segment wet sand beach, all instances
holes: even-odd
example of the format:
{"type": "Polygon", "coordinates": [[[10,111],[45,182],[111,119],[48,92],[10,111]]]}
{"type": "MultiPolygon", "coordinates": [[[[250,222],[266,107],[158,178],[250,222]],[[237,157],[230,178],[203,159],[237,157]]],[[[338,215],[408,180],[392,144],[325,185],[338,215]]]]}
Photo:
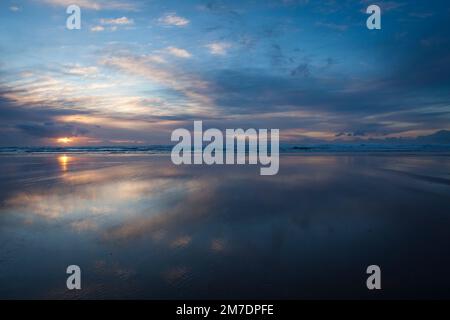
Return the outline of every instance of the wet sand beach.
{"type": "Polygon", "coordinates": [[[448,271],[450,267],[450,156],[445,154],[408,154],[381,153],[377,154],[335,154],[281,155],[279,175],[260,176],[258,166],[174,166],[167,155],[40,154],[36,155],[0,155],[0,298],[64,299],[119,298],[167,299],[249,298],[254,299],[277,298],[450,298],[448,271]],[[372,264],[380,265],[382,272],[382,291],[371,292],[366,289],[366,267],[372,264]],[[66,289],[66,268],[74,263],[82,269],[82,290],[74,292],[66,289]]]}

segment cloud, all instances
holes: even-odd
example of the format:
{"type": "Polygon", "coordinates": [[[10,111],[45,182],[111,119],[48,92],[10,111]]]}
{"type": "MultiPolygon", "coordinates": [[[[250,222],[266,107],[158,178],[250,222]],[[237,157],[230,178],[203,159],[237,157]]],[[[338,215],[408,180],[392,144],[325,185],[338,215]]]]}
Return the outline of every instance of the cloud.
{"type": "Polygon", "coordinates": [[[434,14],[430,12],[413,12],[409,14],[409,16],[417,18],[422,19],[428,18],[433,16],[434,14]]]}
{"type": "Polygon", "coordinates": [[[243,123],[250,121],[255,126],[254,115],[258,115],[258,125],[280,128],[282,133],[290,132],[292,137],[301,135],[308,136],[308,132],[323,132],[331,139],[339,132],[351,132],[353,136],[361,136],[364,132],[364,138],[379,135],[426,129],[432,125],[435,129],[448,128],[449,109],[445,111],[438,105],[431,109],[434,104],[439,104],[443,97],[437,97],[431,93],[426,94],[423,90],[412,93],[405,87],[400,87],[394,83],[394,79],[384,78],[350,78],[342,74],[330,78],[311,70],[320,71],[321,69],[310,64],[300,64],[295,70],[295,77],[288,75],[275,75],[260,69],[230,70],[217,71],[206,77],[210,83],[209,98],[213,100],[215,106],[226,115],[243,123]],[[297,135],[299,127],[303,130],[297,135]]]}
{"type": "MultiPolygon", "coordinates": [[[[450,41],[447,33],[449,24],[444,3],[426,8],[420,5],[410,7],[391,4],[390,21],[395,24],[396,31],[372,33],[368,42],[364,24],[367,16],[360,11],[365,6],[357,1],[328,1],[321,5],[314,2],[274,0],[258,7],[258,17],[252,15],[253,4],[226,4],[222,0],[205,2],[203,7],[177,9],[180,15],[190,12],[203,15],[201,19],[190,21],[163,6],[156,5],[166,11],[150,11],[159,27],[138,29],[132,38],[99,39],[100,35],[83,38],[78,46],[61,46],[58,37],[32,45],[30,49],[43,53],[54,49],[54,54],[38,61],[20,51],[24,43],[2,50],[6,59],[12,53],[18,57],[12,66],[5,60],[0,69],[0,98],[8,99],[19,109],[26,109],[37,117],[43,111],[46,119],[28,119],[24,115],[12,121],[3,120],[14,111],[0,109],[0,132],[32,131],[29,124],[38,124],[36,131],[48,129],[45,123],[66,123],[84,125],[93,133],[92,127],[97,125],[107,129],[114,140],[142,141],[148,136],[168,134],[153,128],[168,126],[201,117],[211,125],[234,127],[278,127],[290,137],[333,137],[338,133],[354,136],[364,132],[363,140],[378,135],[402,134],[449,127],[450,41]],[[419,17],[426,17],[433,11],[432,24],[420,24],[419,17]],[[46,115],[49,109],[56,112],[71,111],[69,115],[46,115]],[[306,4],[302,10],[294,10],[286,5],[306,4]],[[300,23],[310,16],[316,20],[311,24],[300,23]],[[333,14],[320,10],[322,5],[333,14]],[[396,33],[405,35],[400,39],[395,37],[396,33]],[[218,63],[217,57],[227,56],[218,63]],[[128,135],[116,135],[121,130],[128,135]],[[277,14],[272,16],[275,5],[277,14]]],[[[91,17],[90,32],[98,32],[130,27],[138,18],[127,12],[108,12],[86,12],[91,17]]],[[[109,3],[116,7],[120,3],[146,3],[121,0],[79,0],[80,6],[88,6],[92,10],[110,10],[109,3]]],[[[57,10],[73,1],[55,0],[32,0],[60,6],[57,10]]]]}
{"type": "Polygon", "coordinates": [[[144,57],[149,61],[156,63],[161,64],[167,63],[166,59],[160,55],[148,55],[144,57]]]}
{"type": "Polygon", "coordinates": [[[309,2],[309,0],[281,0],[281,3],[285,5],[307,5],[309,2]]]}
{"type": "Polygon", "coordinates": [[[214,115],[216,111],[213,102],[209,97],[210,88],[209,83],[197,75],[181,70],[174,66],[155,62],[153,56],[136,56],[128,54],[103,58],[101,62],[104,66],[112,68],[119,69],[121,73],[125,72],[128,76],[133,75],[147,80],[154,84],[158,84],[176,92],[172,93],[173,97],[179,100],[173,107],[173,115],[180,114],[205,114],[214,115]]]}
{"type": "Polygon", "coordinates": [[[103,25],[107,26],[109,26],[109,30],[114,32],[114,31],[118,30],[119,27],[128,26],[134,25],[134,20],[123,16],[124,17],[116,18],[111,18],[105,19],[107,18],[100,19],[100,22],[102,25],[96,26],[95,26],[91,28],[91,32],[101,32],[105,30],[105,28],[103,25]]]}
{"type": "Polygon", "coordinates": [[[298,76],[309,77],[310,75],[310,67],[307,63],[303,63],[299,65],[296,68],[291,71],[291,75],[294,76],[298,76]]]}
{"type": "Polygon", "coordinates": [[[171,46],[171,47],[166,48],[169,54],[170,54],[177,57],[182,58],[189,58],[192,56],[187,50],[171,46]]]}
{"type": "Polygon", "coordinates": [[[98,68],[94,66],[86,66],[88,67],[77,65],[71,65],[66,67],[67,69],[67,73],[71,75],[81,76],[84,77],[89,77],[96,76],[99,72],[98,68]]]}
{"type": "Polygon", "coordinates": [[[108,25],[133,25],[135,20],[131,19],[128,18],[124,16],[120,18],[110,19],[101,19],[101,24],[108,25]]]}
{"type": "Polygon", "coordinates": [[[206,47],[208,48],[210,53],[214,55],[226,55],[227,53],[227,48],[228,50],[231,46],[231,44],[224,42],[212,42],[214,43],[207,44],[206,47]]]}
{"type": "Polygon", "coordinates": [[[158,19],[158,21],[162,24],[170,26],[175,26],[182,27],[187,26],[190,22],[188,19],[178,16],[174,13],[169,13],[158,19]]]}
{"type": "Polygon", "coordinates": [[[74,2],[73,0],[38,0],[40,2],[55,6],[60,6],[67,7],[71,5],[75,4],[85,9],[94,10],[118,10],[133,11],[137,11],[137,6],[131,1],[126,1],[104,0],[78,0],[74,2]]]}
{"type": "MultiPolygon", "coordinates": [[[[161,99],[137,95],[122,91],[124,87],[132,85],[136,80],[131,77],[118,74],[111,77],[103,75],[97,66],[67,65],[61,67],[58,74],[36,74],[5,85],[0,84],[0,97],[8,101],[8,105],[14,105],[19,111],[23,108],[39,114],[44,107],[64,114],[63,111],[70,111],[69,115],[89,113],[94,121],[86,123],[94,125],[98,122],[107,126],[113,126],[119,124],[119,118],[125,119],[136,118],[140,119],[170,115],[169,108],[161,109],[165,102],[161,99]],[[115,117],[118,119],[102,121],[108,117],[115,117]],[[83,77],[82,81],[77,77],[83,77]]],[[[62,122],[75,122],[74,119],[64,118],[62,122]]],[[[1,118],[5,118],[5,110],[2,106],[1,118]]],[[[47,122],[54,118],[45,118],[47,122]]],[[[128,124],[133,129],[133,125],[128,124]]]]}
{"type": "Polygon", "coordinates": [[[30,123],[20,124],[16,126],[16,127],[29,135],[40,138],[47,138],[70,137],[76,137],[84,135],[88,133],[88,129],[81,128],[71,124],[64,124],[49,122],[47,123],[30,123]]]}
{"type": "Polygon", "coordinates": [[[0,146],[7,146],[47,144],[49,138],[54,138],[64,136],[80,136],[87,133],[88,129],[85,126],[72,123],[62,123],[54,119],[60,116],[67,116],[76,113],[83,114],[78,110],[68,110],[56,109],[43,105],[39,106],[37,111],[35,106],[21,105],[4,97],[5,92],[0,89],[0,108],[1,112],[0,121],[0,146]]]}
{"type": "Polygon", "coordinates": [[[102,26],[95,26],[90,28],[91,32],[101,32],[105,30],[106,29],[102,26]]]}
{"type": "MultiPolygon", "coordinates": [[[[376,4],[381,7],[382,12],[387,12],[391,11],[396,10],[406,5],[406,3],[403,3],[395,1],[378,1],[374,4],[376,4]]],[[[361,3],[368,5],[373,4],[373,0],[362,0],[361,3]]]]}
{"type": "Polygon", "coordinates": [[[316,22],[316,24],[315,25],[319,27],[323,27],[334,30],[339,31],[345,31],[349,28],[348,27],[347,25],[331,23],[321,22],[316,22]]]}
{"type": "Polygon", "coordinates": [[[10,6],[9,9],[14,12],[16,12],[20,11],[20,8],[17,6],[10,6]]]}

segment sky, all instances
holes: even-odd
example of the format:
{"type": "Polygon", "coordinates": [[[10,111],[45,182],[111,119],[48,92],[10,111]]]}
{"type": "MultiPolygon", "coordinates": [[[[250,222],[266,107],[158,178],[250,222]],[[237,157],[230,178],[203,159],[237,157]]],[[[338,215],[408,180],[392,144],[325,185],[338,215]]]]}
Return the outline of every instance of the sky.
{"type": "Polygon", "coordinates": [[[0,146],[76,145],[80,146],[169,144],[172,131],[177,128],[193,129],[193,120],[203,120],[204,128],[255,128],[280,129],[281,142],[347,141],[358,139],[385,139],[395,137],[417,137],[450,128],[450,7],[446,1],[298,0],[207,1],[137,0],[0,0],[0,146]],[[66,29],[66,7],[76,3],[81,9],[81,30],[66,29]],[[366,8],[373,3],[381,7],[381,30],[368,30],[366,8]]]}

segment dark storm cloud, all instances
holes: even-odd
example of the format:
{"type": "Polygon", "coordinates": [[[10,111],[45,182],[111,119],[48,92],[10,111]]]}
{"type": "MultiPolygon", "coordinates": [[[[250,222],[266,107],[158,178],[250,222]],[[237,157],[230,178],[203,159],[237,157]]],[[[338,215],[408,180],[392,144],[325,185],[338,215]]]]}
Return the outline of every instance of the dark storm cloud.
{"type": "Polygon", "coordinates": [[[450,38],[448,32],[450,29],[450,13],[446,4],[445,8],[439,8],[438,1],[436,10],[441,11],[439,15],[435,15],[432,20],[429,19],[415,23],[409,21],[408,25],[400,24],[397,26],[403,35],[400,39],[395,37],[396,36],[383,39],[383,47],[380,49],[381,55],[386,60],[385,64],[390,68],[387,74],[386,85],[412,90],[441,88],[450,86],[450,38]]]}
{"type": "Polygon", "coordinates": [[[301,64],[291,71],[291,75],[294,76],[298,76],[309,77],[310,75],[310,68],[308,64],[306,63],[301,63],[301,64]]]}
{"type": "Polygon", "coordinates": [[[51,122],[41,124],[39,123],[30,123],[18,124],[16,127],[27,134],[39,138],[47,138],[70,137],[75,137],[87,134],[89,131],[86,129],[70,124],[62,124],[51,122]]]}
{"type": "MultiPolygon", "coordinates": [[[[428,23],[418,23],[405,20],[400,13],[409,16],[408,12],[420,8],[419,3],[402,6],[384,2],[383,6],[387,12],[396,12],[398,16],[390,21],[398,32],[404,32],[402,39],[398,40],[390,30],[379,32],[365,45],[369,51],[371,45],[376,53],[379,72],[362,73],[355,75],[341,69],[335,72],[335,67],[339,67],[340,58],[330,55],[321,66],[310,62],[308,58],[299,56],[287,62],[284,47],[278,44],[270,46],[268,56],[274,67],[286,66],[284,73],[282,68],[275,70],[248,68],[217,70],[208,74],[208,78],[214,85],[210,94],[214,99],[218,107],[228,114],[254,114],[297,110],[313,112],[327,112],[334,115],[334,124],[343,130],[335,133],[347,133],[353,136],[364,136],[369,133],[386,134],[403,130],[398,124],[407,125],[407,130],[418,130],[433,127],[449,128],[450,115],[447,103],[450,99],[450,38],[447,32],[450,28],[450,12],[442,9],[447,7],[444,2],[436,2],[434,10],[441,13],[439,17],[433,16],[433,21],[428,23]],[[294,63],[294,67],[288,68],[294,63]]],[[[300,119],[300,124],[304,128],[306,119],[300,119]]],[[[289,127],[289,121],[285,121],[285,127],[289,127]]],[[[429,14],[420,18],[428,18],[429,14]]]]}
{"type": "Polygon", "coordinates": [[[205,2],[202,8],[215,14],[226,15],[230,16],[234,18],[238,18],[241,16],[240,15],[237,10],[233,9],[227,1],[215,0],[211,1],[209,1],[205,2]]]}
{"type": "Polygon", "coordinates": [[[63,136],[68,136],[70,137],[82,135],[88,133],[88,129],[78,125],[72,124],[55,122],[54,117],[78,114],[84,114],[76,110],[57,109],[53,109],[49,107],[37,106],[21,106],[0,95],[0,145],[33,144],[37,139],[48,138],[55,138],[63,136]]]}
{"type": "Polygon", "coordinates": [[[212,94],[216,99],[217,104],[222,107],[225,111],[246,113],[302,109],[306,108],[319,111],[349,112],[368,111],[377,106],[378,111],[390,109],[395,104],[391,97],[381,96],[378,88],[374,88],[372,82],[368,82],[365,86],[361,86],[360,80],[355,83],[349,80],[327,79],[321,79],[313,76],[307,65],[300,65],[295,74],[303,77],[282,76],[270,74],[265,74],[260,70],[226,70],[214,75],[215,90],[212,94]],[[352,90],[352,85],[359,86],[357,90],[352,90]]]}
{"type": "Polygon", "coordinates": [[[31,121],[42,122],[51,122],[54,116],[59,116],[79,114],[89,114],[85,111],[66,109],[55,109],[50,107],[46,107],[41,105],[36,106],[34,105],[25,106],[19,105],[4,97],[0,91],[0,122],[6,124],[17,121],[27,122],[31,121]]]}

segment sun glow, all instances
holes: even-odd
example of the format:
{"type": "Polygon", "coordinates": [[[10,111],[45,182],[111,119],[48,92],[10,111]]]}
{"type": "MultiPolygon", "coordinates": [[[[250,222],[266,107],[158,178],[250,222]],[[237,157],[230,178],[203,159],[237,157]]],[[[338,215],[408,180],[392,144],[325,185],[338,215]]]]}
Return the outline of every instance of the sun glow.
{"type": "Polygon", "coordinates": [[[64,144],[68,144],[68,143],[72,142],[72,139],[68,137],[60,137],[62,138],[58,138],[57,141],[59,143],[64,144]]]}

